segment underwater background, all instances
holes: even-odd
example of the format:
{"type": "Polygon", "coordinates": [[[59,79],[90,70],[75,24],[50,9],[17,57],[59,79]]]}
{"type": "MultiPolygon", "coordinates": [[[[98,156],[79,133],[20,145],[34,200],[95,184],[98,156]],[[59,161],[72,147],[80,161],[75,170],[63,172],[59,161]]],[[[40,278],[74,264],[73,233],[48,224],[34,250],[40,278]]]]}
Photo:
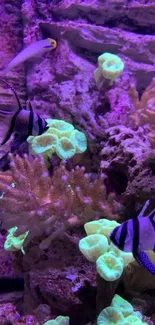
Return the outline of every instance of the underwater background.
{"type": "Polygon", "coordinates": [[[155,325],[155,116],[155,0],[0,0],[0,7],[0,256],[0,325],[148,325],[155,325]]]}

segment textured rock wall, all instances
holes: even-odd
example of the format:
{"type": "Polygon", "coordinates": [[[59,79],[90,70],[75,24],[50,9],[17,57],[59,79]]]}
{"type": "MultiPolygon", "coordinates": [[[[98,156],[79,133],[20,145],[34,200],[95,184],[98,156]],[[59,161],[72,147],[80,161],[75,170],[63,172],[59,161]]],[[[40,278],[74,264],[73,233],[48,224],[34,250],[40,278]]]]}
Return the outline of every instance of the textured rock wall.
{"type": "MultiPolygon", "coordinates": [[[[7,80],[14,85],[24,105],[26,97],[30,99],[36,111],[42,116],[64,119],[85,132],[88,136],[90,155],[87,159],[92,162],[94,157],[95,172],[100,165],[101,171],[107,175],[106,184],[109,191],[115,191],[119,199],[126,203],[128,213],[125,217],[132,216],[149,197],[154,209],[154,162],[155,152],[150,156],[150,146],[142,130],[135,132],[129,128],[128,115],[134,109],[128,94],[129,85],[135,82],[140,95],[150,83],[155,74],[155,1],[143,0],[135,1],[125,0],[23,0],[1,0],[0,7],[0,53],[1,57],[0,64],[0,70],[18,53],[22,47],[42,38],[52,37],[57,40],[57,49],[45,54],[39,61],[37,57],[34,62],[30,62],[8,74],[7,80]],[[97,57],[104,52],[112,52],[120,56],[125,64],[125,69],[114,85],[106,84],[99,90],[96,85],[94,78],[94,71],[97,66],[97,57]]],[[[38,245],[24,256],[23,263],[24,270],[28,272],[26,277],[25,312],[29,311],[41,303],[47,303],[55,309],[68,313],[69,307],[79,305],[79,301],[73,294],[74,289],[70,280],[74,278],[75,286],[82,285],[87,274],[88,284],[95,285],[94,265],[88,265],[79,254],[78,247],[67,240],[66,247],[62,247],[65,242],[58,242],[51,247],[51,251],[44,253],[38,251],[38,245]],[[73,278],[68,276],[68,271],[73,271],[73,278]],[[81,276],[76,275],[77,270],[81,276]],[[52,264],[58,269],[53,269],[52,264]],[[82,265],[81,271],[78,266],[82,265]]],[[[0,109],[15,110],[15,105],[10,90],[0,82],[0,109]]],[[[80,314],[79,308],[75,314],[80,314]]]]}
{"type": "Polygon", "coordinates": [[[24,0],[22,7],[22,14],[24,26],[24,43],[28,44],[33,40],[40,38],[41,36],[56,38],[58,45],[56,51],[46,54],[43,61],[39,64],[29,66],[27,72],[27,80],[28,94],[37,110],[46,116],[47,115],[54,117],[64,118],[72,122],[80,128],[86,131],[91,139],[98,137],[102,139],[105,127],[117,124],[127,124],[127,114],[131,109],[131,104],[127,92],[128,87],[131,82],[136,82],[140,93],[149,84],[155,73],[155,38],[154,34],[155,28],[154,18],[155,10],[155,4],[151,1],[133,1],[120,1],[116,0],[106,1],[71,0],[61,1],[30,1],[24,0]],[[106,51],[116,53],[122,58],[125,63],[125,72],[111,89],[106,86],[99,91],[96,86],[93,74],[97,64],[97,56],[106,51]],[[149,34],[144,36],[144,32],[149,34]]]}
{"type": "MultiPolygon", "coordinates": [[[[2,16],[8,21],[8,26],[1,20],[1,41],[4,45],[2,50],[3,66],[22,48],[22,41],[24,46],[44,37],[51,37],[56,39],[58,43],[56,50],[45,54],[41,60],[25,64],[27,82],[26,80],[28,98],[32,100],[34,107],[41,115],[66,119],[86,132],[92,140],[96,139],[101,140],[104,135],[104,129],[115,124],[127,124],[127,114],[131,111],[132,107],[127,91],[130,82],[136,82],[140,93],[149,84],[155,73],[155,24],[154,20],[155,8],[153,1],[132,1],[112,0],[108,1],[68,0],[63,1],[33,0],[23,0],[21,7],[19,1],[5,3],[1,5],[2,16]],[[125,61],[125,71],[113,87],[106,85],[100,91],[96,86],[94,78],[94,71],[97,65],[97,56],[106,51],[116,53],[125,61]]],[[[8,75],[9,82],[13,82],[22,99],[25,93],[23,89],[24,79],[23,70],[19,68],[8,75]]],[[[6,94],[6,103],[10,97],[6,94]]],[[[5,97],[0,97],[3,102],[5,97]]]]}
{"type": "MultiPolygon", "coordinates": [[[[23,29],[21,11],[21,5],[19,0],[11,0],[7,1],[5,0],[1,0],[0,5],[0,70],[2,71],[6,66],[23,47],[23,29]]],[[[7,131],[10,119],[10,113],[16,111],[17,105],[11,90],[0,80],[0,139],[4,139],[4,133],[7,131]]],[[[24,68],[20,67],[19,69],[9,73],[6,79],[8,81],[13,85],[17,92],[20,97],[21,101],[24,106],[25,102],[26,94],[25,79],[25,75],[24,68]]],[[[0,146],[0,156],[3,154],[4,148],[0,146]]],[[[1,71],[0,77],[4,78],[4,75],[1,71]]],[[[6,144],[5,149],[7,150],[8,146],[6,144]]]]}
{"type": "MultiPolygon", "coordinates": [[[[1,57],[0,66],[1,70],[19,52],[22,47],[26,46],[39,39],[51,37],[57,40],[57,46],[56,50],[48,52],[41,59],[35,58],[33,62],[28,62],[8,74],[7,79],[16,89],[24,105],[26,98],[30,99],[36,111],[43,117],[61,118],[72,123],[88,135],[89,151],[89,160],[96,160],[103,146],[106,135],[105,130],[116,125],[132,126],[129,122],[128,114],[132,114],[134,109],[128,94],[129,84],[135,83],[140,95],[150,83],[155,74],[155,1],[143,0],[136,1],[126,0],[53,0],[25,0],[17,1],[2,1],[0,7],[1,20],[0,25],[0,53],[1,57]],[[96,85],[94,78],[94,71],[97,66],[97,57],[105,51],[115,53],[121,57],[125,64],[125,69],[123,73],[112,86],[107,83],[99,90],[96,85]]],[[[15,111],[15,103],[11,91],[0,82],[0,109],[15,111]]],[[[97,170],[100,161],[92,163],[97,170]]],[[[4,125],[1,121],[1,133],[4,133],[4,125]]],[[[5,115],[6,129],[7,127],[8,115],[5,115]]],[[[3,120],[0,113],[0,121],[3,120]]]]}
{"type": "MultiPolygon", "coordinates": [[[[0,4],[0,18],[1,16],[0,25],[0,70],[3,70],[6,66],[14,57],[21,49],[23,46],[23,29],[21,11],[21,6],[20,1],[16,0],[8,1],[2,0],[0,4]]],[[[25,82],[25,75],[24,71],[20,66],[19,74],[16,70],[8,74],[8,79],[14,86],[19,94],[20,98],[24,100],[25,94],[24,86],[25,82]]],[[[12,103],[12,94],[10,90],[6,90],[4,84],[0,82],[0,109],[11,109],[12,103]]],[[[3,75],[1,73],[1,78],[3,75]]]]}

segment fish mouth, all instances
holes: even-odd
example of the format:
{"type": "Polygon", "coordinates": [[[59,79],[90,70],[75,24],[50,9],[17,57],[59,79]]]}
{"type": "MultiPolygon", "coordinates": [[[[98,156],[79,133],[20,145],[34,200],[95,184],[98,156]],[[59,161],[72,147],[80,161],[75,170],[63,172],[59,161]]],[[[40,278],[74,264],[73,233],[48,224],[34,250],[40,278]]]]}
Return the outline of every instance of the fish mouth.
{"type": "Polygon", "coordinates": [[[51,44],[52,48],[52,49],[56,49],[57,45],[57,42],[56,41],[51,44]]]}

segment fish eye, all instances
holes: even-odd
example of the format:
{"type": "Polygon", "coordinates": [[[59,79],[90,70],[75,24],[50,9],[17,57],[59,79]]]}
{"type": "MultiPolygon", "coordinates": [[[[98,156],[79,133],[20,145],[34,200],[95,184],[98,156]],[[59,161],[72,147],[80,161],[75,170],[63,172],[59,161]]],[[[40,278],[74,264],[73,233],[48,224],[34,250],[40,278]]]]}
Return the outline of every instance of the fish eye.
{"type": "Polygon", "coordinates": [[[56,46],[57,44],[55,40],[52,40],[50,41],[52,46],[54,47],[52,48],[56,48],[56,46]]]}

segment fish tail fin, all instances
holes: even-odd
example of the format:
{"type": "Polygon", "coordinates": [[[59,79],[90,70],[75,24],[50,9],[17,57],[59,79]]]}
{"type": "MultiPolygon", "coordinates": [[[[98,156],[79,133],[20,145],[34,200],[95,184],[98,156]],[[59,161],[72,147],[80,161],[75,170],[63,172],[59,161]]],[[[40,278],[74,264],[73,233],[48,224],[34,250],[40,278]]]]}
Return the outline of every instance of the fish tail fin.
{"type": "Polygon", "coordinates": [[[21,105],[20,100],[14,88],[6,81],[2,78],[0,76],[0,80],[5,83],[5,84],[9,86],[9,87],[12,91],[13,92],[18,104],[18,109],[21,110],[23,109],[21,105]]]}
{"type": "Polygon", "coordinates": [[[15,134],[13,142],[11,144],[11,153],[12,153],[17,149],[19,148],[22,143],[26,141],[27,137],[28,136],[23,136],[17,135],[15,134]]]}
{"type": "Polygon", "coordinates": [[[138,263],[139,264],[146,269],[152,274],[155,275],[155,265],[154,265],[149,257],[149,255],[145,252],[138,252],[132,255],[134,256],[134,257],[138,263]]]}
{"type": "Polygon", "coordinates": [[[28,101],[28,105],[30,112],[34,112],[33,111],[32,105],[30,101],[28,101]]]}
{"type": "Polygon", "coordinates": [[[155,209],[153,209],[148,216],[148,218],[153,218],[155,215],[155,209]]]}

